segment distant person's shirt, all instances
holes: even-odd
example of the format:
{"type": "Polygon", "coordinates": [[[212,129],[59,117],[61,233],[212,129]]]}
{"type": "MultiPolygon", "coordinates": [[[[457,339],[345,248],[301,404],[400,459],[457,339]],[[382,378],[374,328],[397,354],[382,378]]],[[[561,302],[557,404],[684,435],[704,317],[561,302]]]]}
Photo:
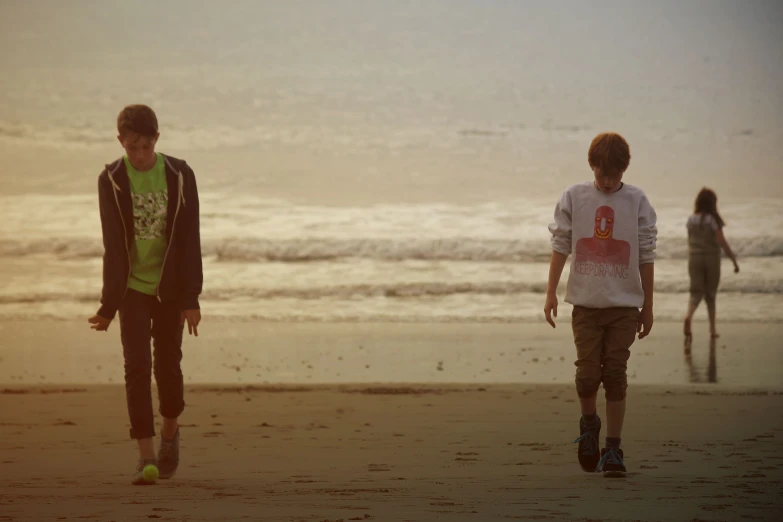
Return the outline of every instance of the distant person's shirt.
{"type": "Polygon", "coordinates": [[[124,160],[130,183],[133,208],[135,241],[131,253],[131,269],[128,283],[128,287],[144,294],[156,295],[161,275],[167,244],[165,232],[167,215],[168,194],[165,173],[165,162],[162,155],[158,153],[156,164],[148,171],[143,172],[136,170],[125,155],[124,160]]]}
{"type": "Polygon", "coordinates": [[[718,243],[716,233],[721,227],[716,219],[710,214],[693,214],[688,218],[687,222],[689,253],[692,255],[707,255],[720,256],[720,246],[718,243]]]}
{"type": "Polygon", "coordinates": [[[567,256],[572,255],[565,301],[574,305],[593,308],[628,307],[642,308],[644,301],[644,293],[641,281],[639,265],[654,262],[657,236],[656,214],[642,189],[626,184],[613,194],[605,194],[595,187],[594,182],[586,182],[569,187],[563,194],[555,209],[554,222],[548,227],[553,236],[551,241],[553,250],[567,256]]]}

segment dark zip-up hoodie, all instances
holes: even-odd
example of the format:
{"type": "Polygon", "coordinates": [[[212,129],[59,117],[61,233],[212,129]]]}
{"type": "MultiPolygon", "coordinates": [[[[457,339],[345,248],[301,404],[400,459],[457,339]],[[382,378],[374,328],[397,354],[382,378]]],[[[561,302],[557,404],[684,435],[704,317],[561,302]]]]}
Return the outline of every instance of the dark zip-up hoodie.
{"type": "MultiPolygon", "coordinates": [[[[159,301],[177,301],[182,310],[198,309],[203,280],[200,236],[198,192],[194,173],[185,161],[164,155],[168,198],[166,229],[167,244],[160,281],[156,291],[159,301]]],[[[108,319],[113,319],[127,290],[130,273],[130,253],[135,243],[134,219],[130,184],[124,160],[120,158],[105,168],[98,177],[99,204],[104,248],[103,263],[103,287],[98,315],[108,319]]]]}

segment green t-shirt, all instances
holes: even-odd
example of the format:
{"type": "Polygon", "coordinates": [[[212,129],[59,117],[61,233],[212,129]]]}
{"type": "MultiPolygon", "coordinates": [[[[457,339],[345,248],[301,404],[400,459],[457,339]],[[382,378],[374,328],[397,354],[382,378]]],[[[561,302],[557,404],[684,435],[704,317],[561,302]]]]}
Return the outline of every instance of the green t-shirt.
{"type": "Polygon", "coordinates": [[[165,172],[165,162],[162,154],[157,154],[157,160],[153,168],[143,173],[134,168],[126,155],[124,160],[130,183],[133,206],[135,242],[131,252],[131,271],[128,283],[128,287],[144,294],[156,295],[157,287],[160,280],[167,243],[165,232],[166,225],[168,196],[165,172]]]}

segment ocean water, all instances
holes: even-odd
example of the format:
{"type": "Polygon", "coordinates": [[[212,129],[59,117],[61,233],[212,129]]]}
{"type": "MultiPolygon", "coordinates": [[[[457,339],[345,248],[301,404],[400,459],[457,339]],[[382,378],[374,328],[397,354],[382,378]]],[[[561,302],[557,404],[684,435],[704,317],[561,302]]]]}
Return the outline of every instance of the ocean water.
{"type": "Polygon", "coordinates": [[[707,184],[718,192],[728,240],[740,257],[741,273],[732,274],[726,262],[718,310],[724,320],[778,322],[783,318],[783,59],[782,7],[776,2],[555,2],[544,5],[503,1],[363,2],[355,1],[230,3],[169,1],[164,2],[74,1],[0,4],[0,272],[0,317],[71,319],[95,312],[99,295],[102,251],[95,184],[101,166],[121,155],[113,126],[117,112],[128,102],[150,103],[162,123],[159,150],[188,159],[199,179],[205,270],[203,313],[231,320],[304,321],[520,322],[541,320],[550,251],[547,225],[563,188],[591,177],[585,156],[592,136],[606,129],[626,135],[634,155],[625,180],[644,188],[660,215],[655,304],[659,320],[679,320],[685,309],[688,287],[685,226],[696,192],[707,184]]]}
{"type": "MultiPolygon", "coordinates": [[[[239,319],[339,321],[533,321],[541,318],[550,252],[548,227],[553,204],[520,200],[465,206],[438,204],[321,207],[264,200],[250,196],[204,194],[201,207],[205,282],[202,306],[207,314],[239,319]]],[[[0,266],[7,277],[0,291],[0,315],[10,317],[48,316],[68,319],[91,311],[99,297],[103,247],[94,195],[65,196],[26,195],[0,198],[8,231],[0,241],[0,266]],[[30,208],[43,210],[31,215],[30,208]]],[[[751,203],[725,206],[726,234],[741,259],[741,273],[732,274],[726,262],[720,302],[723,316],[735,321],[777,322],[783,318],[783,202],[758,199],[751,203]],[[778,233],[766,229],[772,216],[778,233]]],[[[683,231],[688,207],[660,205],[656,292],[658,319],[678,320],[688,299],[687,246],[683,231]]]]}

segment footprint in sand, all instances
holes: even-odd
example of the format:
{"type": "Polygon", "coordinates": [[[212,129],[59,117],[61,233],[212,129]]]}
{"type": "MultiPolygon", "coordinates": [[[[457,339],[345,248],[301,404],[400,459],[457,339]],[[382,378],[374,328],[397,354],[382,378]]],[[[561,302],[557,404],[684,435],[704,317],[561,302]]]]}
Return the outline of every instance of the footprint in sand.
{"type": "Polygon", "coordinates": [[[702,510],[709,511],[716,511],[723,510],[725,509],[735,507],[731,504],[722,504],[718,505],[704,505],[700,506],[702,510]]]}
{"type": "Polygon", "coordinates": [[[531,451],[550,451],[552,448],[549,446],[544,445],[540,445],[531,448],[531,451]]]}
{"type": "Polygon", "coordinates": [[[457,461],[477,461],[480,459],[476,458],[471,458],[479,455],[479,453],[473,452],[457,452],[456,455],[457,455],[454,460],[457,461]]]}

